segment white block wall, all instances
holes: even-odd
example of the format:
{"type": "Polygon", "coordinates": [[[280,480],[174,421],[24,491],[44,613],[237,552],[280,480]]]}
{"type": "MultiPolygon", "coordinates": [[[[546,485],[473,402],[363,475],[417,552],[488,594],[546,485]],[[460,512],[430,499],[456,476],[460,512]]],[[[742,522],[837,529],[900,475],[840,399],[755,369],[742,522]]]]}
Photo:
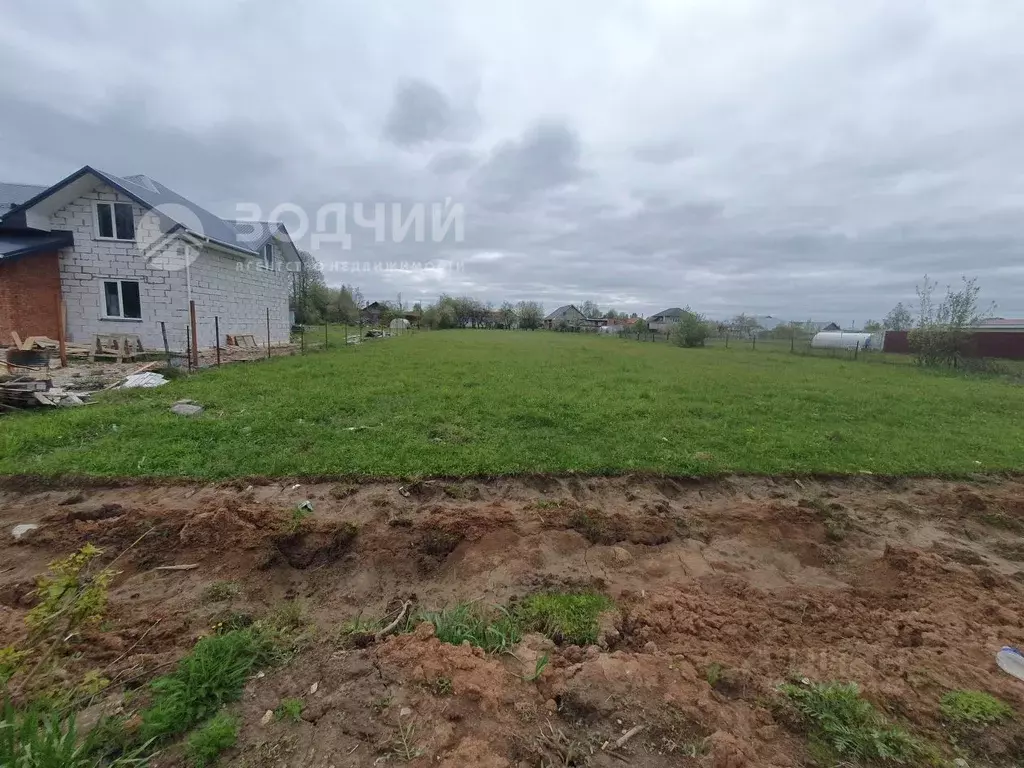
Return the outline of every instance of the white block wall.
{"type": "Polygon", "coordinates": [[[257,268],[253,260],[205,248],[187,270],[160,270],[149,265],[134,243],[97,239],[94,220],[94,201],[127,202],[133,205],[137,234],[143,219],[144,209],[125,195],[104,184],[56,211],[50,218],[51,229],[73,231],[74,247],[61,250],[60,263],[62,289],[67,308],[67,332],[69,341],[90,344],[96,334],[128,333],[140,335],[145,349],[163,350],[160,322],[164,321],[171,351],[185,351],[188,320],[189,283],[196,306],[200,348],[214,346],[214,315],[219,315],[222,344],[226,334],[252,334],[261,343],[267,340],[266,309],[271,308],[271,343],[289,340],[288,303],[291,275],[285,270],[281,251],[275,243],[275,272],[257,268]],[[109,320],[104,317],[103,280],[122,279],[139,281],[142,320],[109,320]]]}

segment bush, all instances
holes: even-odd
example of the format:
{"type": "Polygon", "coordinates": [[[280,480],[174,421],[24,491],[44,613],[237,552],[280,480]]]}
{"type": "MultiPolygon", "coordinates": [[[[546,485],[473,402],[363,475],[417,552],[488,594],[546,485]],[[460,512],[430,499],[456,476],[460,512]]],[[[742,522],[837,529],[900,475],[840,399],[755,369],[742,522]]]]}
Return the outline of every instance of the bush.
{"type": "Polygon", "coordinates": [[[232,747],[237,742],[238,721],[226,713],[220,712],[212,718],[199,729],[190,735],[187,741],[186,750],[190,762],[194,768],[205,768],[216,763],[221,752],[232,747]]]}
{"type": "Polygon", "coordinates": [[[912,329],[908,334],[908,344],[910,349],[914,354],[916,362],[920,365],[928,367],[947,367],[958,368],[962,359],[961,350],[965,335],[960,331],[950,328],[935,326],[912,329]]]}
{"type": "Polygon", "coordinates": [[[687,308],[684,312],[674,331],[674,337],[676,345],[688,348],[703,347],[709,334],[708,321],[703,315],[693,312],[687,308]]]}
{"type": "Polygon", "coordinates": [[[958,690],[950,692],[943,696],[940,703],[940,711],[944,718],[955,725],[966,726],[978,726],[982,727],[997,723],[1012,716],[1013,710],[1005,703],[985,692],[968,690],[958,690]]]}
{"type": "Polygon", "coordinates": [[[857,685],[853,683],[815,683],[808,686],[785,684],[780,689],[809,726],[812,747],[817,751],[855,761],[906,764],[918,764],[927,752],[922,745],[904,729],[893,725],[869,702],[861,697],[857,685]]]}

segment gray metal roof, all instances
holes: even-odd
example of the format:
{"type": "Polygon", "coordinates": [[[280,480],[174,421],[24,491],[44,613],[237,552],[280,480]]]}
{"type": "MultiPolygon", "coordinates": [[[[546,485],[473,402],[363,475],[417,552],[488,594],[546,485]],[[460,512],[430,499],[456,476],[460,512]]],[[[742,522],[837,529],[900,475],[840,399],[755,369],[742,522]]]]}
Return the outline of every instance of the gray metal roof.
{"type": "Polygon", "coordinates": [[[191,231],[222,243],[245,250],[255,252],[256,248],[251,247],[245,239],[240,239],[239,232],[233,224],[217,216],[160,183],[143,175],[119,177],[97,169],[92,169],[96,174],[105,179],[114,186],[119,187],[151,208],[157,209],[164,215],[180,224],[191,231]]]}
{"type": "Polygon", "coordinates": [[[257,250],[281,229],[282,225],[278,222],[223,220],[233,228],[236,233],[237,243],[243,247],[253,250],[257,250]]]}
{"type": "Polygon", "coordinates": [[[570,310],[582,316],[582,312],[573,305],[564,305],[556,309],[544,318],[547,320],[561,317],[569,313],[570,310]]]}
{"type": "Polygon", "coordinates": [[[13,183],[0,182],[0,215],[29,199],[44,191],[46,187],[37,185],[13,183]]]}
{"type": "Polygon", "coordinates": [[[677,317],[681,317],[685,310],[677,307],[673,307],[662,311],[651,316],[650,319],[658,317],[666,317],[670,318],[677,317]]]}
{"type": "Polygon", "coordinates": [[[36,230],[13,230],[0,230],[0,261],[30,254],[47,251],[52,251],[73,245],[73,233],[63,231],[49,232],[43,232],[36,230]]]}

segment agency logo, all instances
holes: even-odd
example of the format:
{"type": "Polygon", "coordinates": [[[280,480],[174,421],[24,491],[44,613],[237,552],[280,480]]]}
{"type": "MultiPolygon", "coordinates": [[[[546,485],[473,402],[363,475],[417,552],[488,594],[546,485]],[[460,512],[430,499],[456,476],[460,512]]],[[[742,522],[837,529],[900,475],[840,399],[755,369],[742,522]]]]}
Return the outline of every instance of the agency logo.
{"type": "Polygon", "coordinates": [[[177,271],[185,269],[198,258],[203,242],[204,227],[198,216],[186,206],[172,203],[158,205],[144,213],[136,226],[136,242],[149,268],[162,271],[177,271]]]}

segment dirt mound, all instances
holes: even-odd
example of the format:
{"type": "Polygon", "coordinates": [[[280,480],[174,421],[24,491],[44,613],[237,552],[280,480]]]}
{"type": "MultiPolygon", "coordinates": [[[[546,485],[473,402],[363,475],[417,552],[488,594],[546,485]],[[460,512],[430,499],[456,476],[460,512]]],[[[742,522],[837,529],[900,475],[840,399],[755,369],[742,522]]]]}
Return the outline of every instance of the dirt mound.
{"type": "MultiPolygon", "coordinates": [[[[253,679],[235,710],[243,722],[238,749],[226,754],[225,765],[366,766],[382,759],[443,766],[621,765],[726,767],[806,765],[809,759],[803,727],[782,704],[778,686],[785,680],[855,681],[880,711],[949,757],[955,753],[938,702],[952,689],[986,690],[1020,711],[1024,692],[992,663],[999,646],[1024,644],[1024,623],[1016,610],[1024,590],[1024,556],[1016,521],[1024,527],[1024,482],[1009,480],[985,482],[731,479],[717,484],[673,478],[534,478],[467,483],[433,479],[412,484],[129,487],[0,492],[0,524],[40,523],[41,527],[21,539],[4,541],[0,571],[0,631],[15,641],[24,636],[24,616],[34,602],[35,580],[49,562],[92,541],[116,564],[107,622],[71,640],[68,675],[99,668],[121,688],[144,684],[217,624],[302,609],[318,640],[286,667],[253,679]],[[596,592],[612,600],[592,645],[572,645],[558,629],[527,635],[506,654],[490,656],[474,646],[442,644],[428,622],[378,642],[374,633],[408,601],[413,612],[463,604],[512,610],[534,592],[596,592]],[[304,700],[300,722],[261,721],[287,697],[304,700]],[[185,563],[191,570],[154,570],[185,563]]],[[[1010,766],[1020,762],[1024,733],[1014,720],[982,732],[958,735],[958,744],[976,764],[1010,766]]],[[[173,749],[161,758],[166,766],[179,764],[173,749]]]]}

